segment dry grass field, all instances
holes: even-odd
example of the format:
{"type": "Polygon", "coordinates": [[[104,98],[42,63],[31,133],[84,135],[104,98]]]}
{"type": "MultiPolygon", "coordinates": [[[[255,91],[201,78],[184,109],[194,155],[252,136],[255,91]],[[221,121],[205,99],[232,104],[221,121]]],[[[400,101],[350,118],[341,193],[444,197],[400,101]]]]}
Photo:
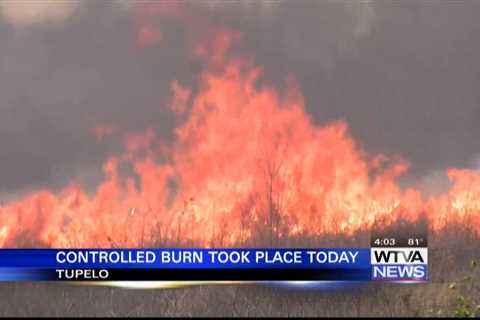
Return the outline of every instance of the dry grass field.
{"type": "MultiPolygon", "coordinates": [[[[217,285],[151,290],[85,286],[51,283],[0,283],[1,297],[0,316],[215,316],[245,316],[249,317],[268,316],[331,316],[335,317],[352,316],[472,316],[480,314],[480,266],[475,266],[480,260],[480,240],[463,228],[453,226],[439,234],[430,235],[429,256],[430,282],[426,284],[384,284],[374,283],[351,287],[328,289],[287,288],[269,285],[217,285]]],[[[367,235],[360,235],[355,240],[341,239],[322,239],[323,246],[335,244],[341,245],[366,246],[367,235]]],[[[311,243],[312,239],[302,241],[298,239],[291,245],[311,243]]]]}

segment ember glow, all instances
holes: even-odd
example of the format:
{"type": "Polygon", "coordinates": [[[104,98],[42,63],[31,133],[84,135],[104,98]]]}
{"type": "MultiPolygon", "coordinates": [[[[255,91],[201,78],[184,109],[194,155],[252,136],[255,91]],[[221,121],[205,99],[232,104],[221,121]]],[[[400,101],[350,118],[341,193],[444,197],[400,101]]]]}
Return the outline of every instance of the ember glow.
{"type": "MultiPolygon", "coordinates": [[[[287,89],[281,92],[262,83],[262,67],[244,58],[227,59],[225,55],[232,41],[240,41],[240,34],[221,31],[211,44],[192,48],[193,54],[201,59],[210,59],[210,68],[202,73],[199,88],[196,92],[176,80],[171,83],[172,98],[170,106],[178,121],[173,144],[164,141],[150,128],[129,134],[125,142],[125,154],[108,159],[104,164],[105,180],[92,195],[73,183],[58,194],[42,189],[21,199],[1,204],[0,209],[0,247],[32,246],[73,247],[133,247],[165,242],[193,244],[197,246],[237,246],[260,233],[271,239],[305,235],[347,234],[370,228],[375,221],[392,222],[399,218],[413,221],[425,214],[433,230],[439,231],[452,222],[468,223],[480,234],[480,171],[452,169],[447,171],[453,187],[446,193],[424,200],[417,189],[401,189],[394,180],[408,169],[408,163],[381,155],[366,154],[350,134],[348,123],[342,120],[320,125],[314,123],[306,112],[301,89],[292,78],[286,77],[287,89]],[[119,166],[126,163],[133,166],[135,174],[128,176],[120,174],[119,166]]],[[[150,25],[139,30],[139,47],[150,47],[161,40],[161,33],[150,25]]],[[[94,131],[99,143],[104,143],[104,136],[116,134],[114,125],[99,124],[94,131]]]]}

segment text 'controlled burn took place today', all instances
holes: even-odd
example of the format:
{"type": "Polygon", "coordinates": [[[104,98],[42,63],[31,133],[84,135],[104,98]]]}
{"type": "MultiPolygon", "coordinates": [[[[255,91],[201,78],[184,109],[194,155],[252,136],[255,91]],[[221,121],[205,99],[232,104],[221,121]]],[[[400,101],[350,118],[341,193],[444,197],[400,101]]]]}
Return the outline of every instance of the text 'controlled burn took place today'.
{"type": "Polygon", "coordinates": [[[162,250],[158,252],[152,251],[103,251],[99,250],[83,251],[59,251],[56,255],[56,260],[58,264],[70,263],[97,263],[101,264],[118,263],[124,263],[133,264],[137,263],[188,264],[202,263],[207,260],[213,263],[249,264],[253,262],[261,264],[264,263],[296,264],[304,262],[313,263],[354,263],[359,251],[351,250],[341,252],[324,250],[320,251],[316,250],[297,251],[293,250],[273,251],[264,251],[260,250],[250,251],[230,249],[231,250],[212,250],[206,251],[184,250],[162,250]]]}

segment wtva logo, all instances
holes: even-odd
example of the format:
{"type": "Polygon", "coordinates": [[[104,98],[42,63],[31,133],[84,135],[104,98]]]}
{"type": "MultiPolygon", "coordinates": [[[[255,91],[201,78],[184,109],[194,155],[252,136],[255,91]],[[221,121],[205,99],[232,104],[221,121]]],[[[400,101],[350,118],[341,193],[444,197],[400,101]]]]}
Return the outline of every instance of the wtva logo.
{"type": "Polygon", "coordinates": [[[401,281],[426,281],[428,276],[428,248],[371,248],[372,280],[401,281]]]}
{"type": "Polygon", "coordinates": [[[372,248],[371,255],[371,261],[372,265],[377,264],[409,264],[413,265],[420,264],[428,264],[428,248],[372,248]]]}

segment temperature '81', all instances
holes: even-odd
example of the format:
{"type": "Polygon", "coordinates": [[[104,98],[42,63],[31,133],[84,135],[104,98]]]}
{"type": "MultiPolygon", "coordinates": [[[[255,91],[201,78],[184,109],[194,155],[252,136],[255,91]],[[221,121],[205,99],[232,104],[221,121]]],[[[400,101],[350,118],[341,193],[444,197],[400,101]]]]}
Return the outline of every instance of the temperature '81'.
{"type": "Polygon", "coordinates": [[[408,246],[422,246],[424,243],[424,239],[422,238],[409,238],[407,244],[408,242],[408,246]]]}

